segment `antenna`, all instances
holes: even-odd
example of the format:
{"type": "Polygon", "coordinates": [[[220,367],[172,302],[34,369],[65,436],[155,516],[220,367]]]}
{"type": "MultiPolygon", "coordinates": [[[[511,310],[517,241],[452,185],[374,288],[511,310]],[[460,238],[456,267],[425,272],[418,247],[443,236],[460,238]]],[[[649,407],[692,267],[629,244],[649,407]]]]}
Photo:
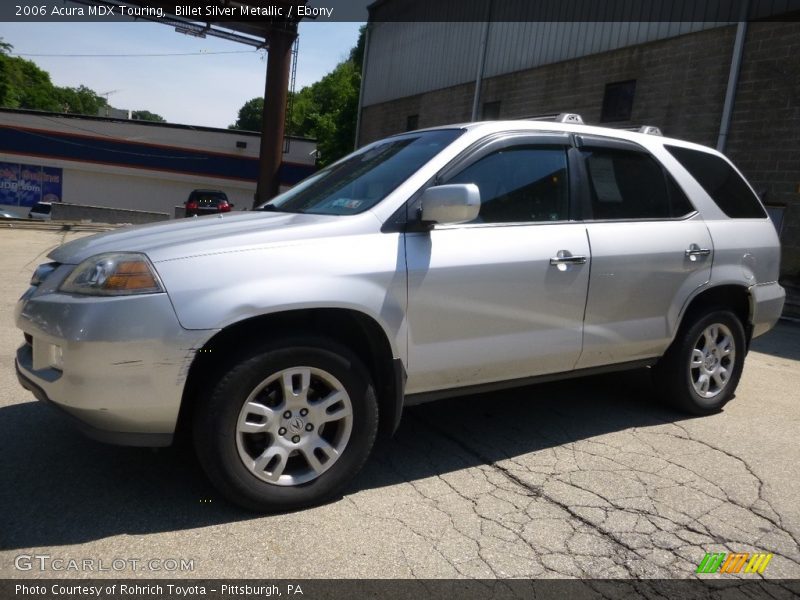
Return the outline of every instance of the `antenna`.
{"type": "Polygon", "coordinates": [[[99,114],[97,115],[100,116],[110,117],[110,111],[111,107],[108,102],[109,96],[122,90],[117,89],[115,90],[111,90],[97,94],[105,99],[105,106],[100,109],[105,111],[105,115],[99,114]]]}

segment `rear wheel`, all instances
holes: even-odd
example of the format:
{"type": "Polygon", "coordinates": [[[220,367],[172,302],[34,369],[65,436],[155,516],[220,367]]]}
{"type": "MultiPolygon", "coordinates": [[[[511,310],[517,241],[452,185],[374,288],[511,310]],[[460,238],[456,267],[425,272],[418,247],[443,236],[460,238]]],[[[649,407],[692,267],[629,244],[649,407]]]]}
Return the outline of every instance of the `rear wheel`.
{"type": "Polygon", "coordinates": [[[355,355],[345,348],[325,339],[305,338],[280,342],[254,352],[233,366],[201,401],[194,421],[194,442],[201,464],[216,487],[233,502],[253,510],[287,510],[323,502],[338,493],[355,475],[366,461],[376,436],[378,420],[377,403],[369,374],[355,355]]]}
{"type": "Polygon", "coordinates": [[[740,320],[733,312],[723,309],[715,309],[699,315],[682,327],[670,348],[654,369],[655,380],[659,390],[666,400],[678,408],[692,414],[705,415],[719,411],[733,396],[742,372],[746,350],[744,329],[740,320]]]}

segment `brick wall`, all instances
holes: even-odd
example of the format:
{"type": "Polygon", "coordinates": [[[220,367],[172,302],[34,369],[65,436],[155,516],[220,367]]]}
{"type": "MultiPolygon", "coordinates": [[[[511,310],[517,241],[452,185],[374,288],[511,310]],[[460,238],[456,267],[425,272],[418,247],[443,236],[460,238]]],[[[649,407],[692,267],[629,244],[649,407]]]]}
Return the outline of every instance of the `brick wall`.
{"type": "Polygon", "coordinates": [[[782,270],[784,283],[800,287],[800,59],[800,23],[754,23],[749,26],[733,117],[727,148],[727,153],[746,175],[756,189],[766,191],[766,204],[784,205],[784,225],[781,237],[783,247],[782,270]]]}
{"type": "MultiPolygon", "coordinates": [[[[605,84],[633,79],[637,81],[631,121],[609,124],[615,126],[651,124],[659,126],[666,135],[716,147],[736,30],[734,25],[604,53],[484,80],[481,103],[500,101],[500,119],[558,112],[579,112],[588,123],[599,123],[605,84]]],[[[749,26],[727,151],[758,191],[766,191],[766,203],[785,205],[783,236],[783,282],[800,284],[800,59],[800,23],[754,23],[749,26]]],[[[363,108],[360,144],[405,130],[408,115],[419,115],[419,128],[470,120],[474,83],[469,83],[363,108]]]]}
{"type": "MultiPolygon", "coordinates": [[[[578,112],[590,123],[599,123],[606,83],[636,79],[636,92],[631,120],[612,125],[653,124],[660,125],[666,134],[708,144],[715,144],[724,100],[735,28],[726,27],[622,49],[491,78],[484,80],[481,103],[500,101],[500,118],[513,118],[557,112],[578,112]]],[[[419,128],[468,121],[471,115],[474,84],[468,83],[363,108],[360,144],[405,130],[407,115],[419,114],[419,128]]]]}

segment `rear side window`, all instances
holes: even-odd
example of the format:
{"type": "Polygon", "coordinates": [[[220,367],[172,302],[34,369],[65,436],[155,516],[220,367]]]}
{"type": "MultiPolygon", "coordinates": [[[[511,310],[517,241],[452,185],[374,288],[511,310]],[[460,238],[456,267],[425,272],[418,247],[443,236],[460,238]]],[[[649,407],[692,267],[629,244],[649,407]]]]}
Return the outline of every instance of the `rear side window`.
{"type": "Polygon", "coordinates": [[[697,181],[727,216],[733,218],[763,218],[767,216],[757,197],[752,191],[742,177],[722,158],[709,153],[675,146],[665,145],[665,147],[697,181]]]}
{"type": "Polygon", "coordinates": [[[591,191],[592,218],[596,220],[653,219],[679,218],[695,210],[682,191],[656,160],[646,153],[603,148],[597,149],[589,148],[582,151],[586,163],[591,191]]]}

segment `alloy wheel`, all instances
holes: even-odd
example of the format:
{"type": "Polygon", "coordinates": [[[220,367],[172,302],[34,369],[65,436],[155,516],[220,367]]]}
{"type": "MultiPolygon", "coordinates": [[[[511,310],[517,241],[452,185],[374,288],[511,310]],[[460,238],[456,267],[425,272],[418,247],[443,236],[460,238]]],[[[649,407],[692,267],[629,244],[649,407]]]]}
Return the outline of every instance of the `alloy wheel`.
{"type": "Polygon", "coordinates": [[[736,355],[734,337],[729,328],[722,323],[713,323],[704,329],[697,340],[691,353],[689,367],[690,376],[695,392],[703,398],[713,398],[723,391],[730,380],[736,355]]]}
{"type": "Polygon", "coordinates": [[[353,425],[353,411],[351,399],[342,383],[331,374],[319,368],[298,366],[285,369],[271,375],[254,388],[240,410],[236,428],[236,443],[239,457],[250,472],[263,481],[280,486],[295,486],[310,482],[332,467],[342,454],[351,436],[353,425]]]}

